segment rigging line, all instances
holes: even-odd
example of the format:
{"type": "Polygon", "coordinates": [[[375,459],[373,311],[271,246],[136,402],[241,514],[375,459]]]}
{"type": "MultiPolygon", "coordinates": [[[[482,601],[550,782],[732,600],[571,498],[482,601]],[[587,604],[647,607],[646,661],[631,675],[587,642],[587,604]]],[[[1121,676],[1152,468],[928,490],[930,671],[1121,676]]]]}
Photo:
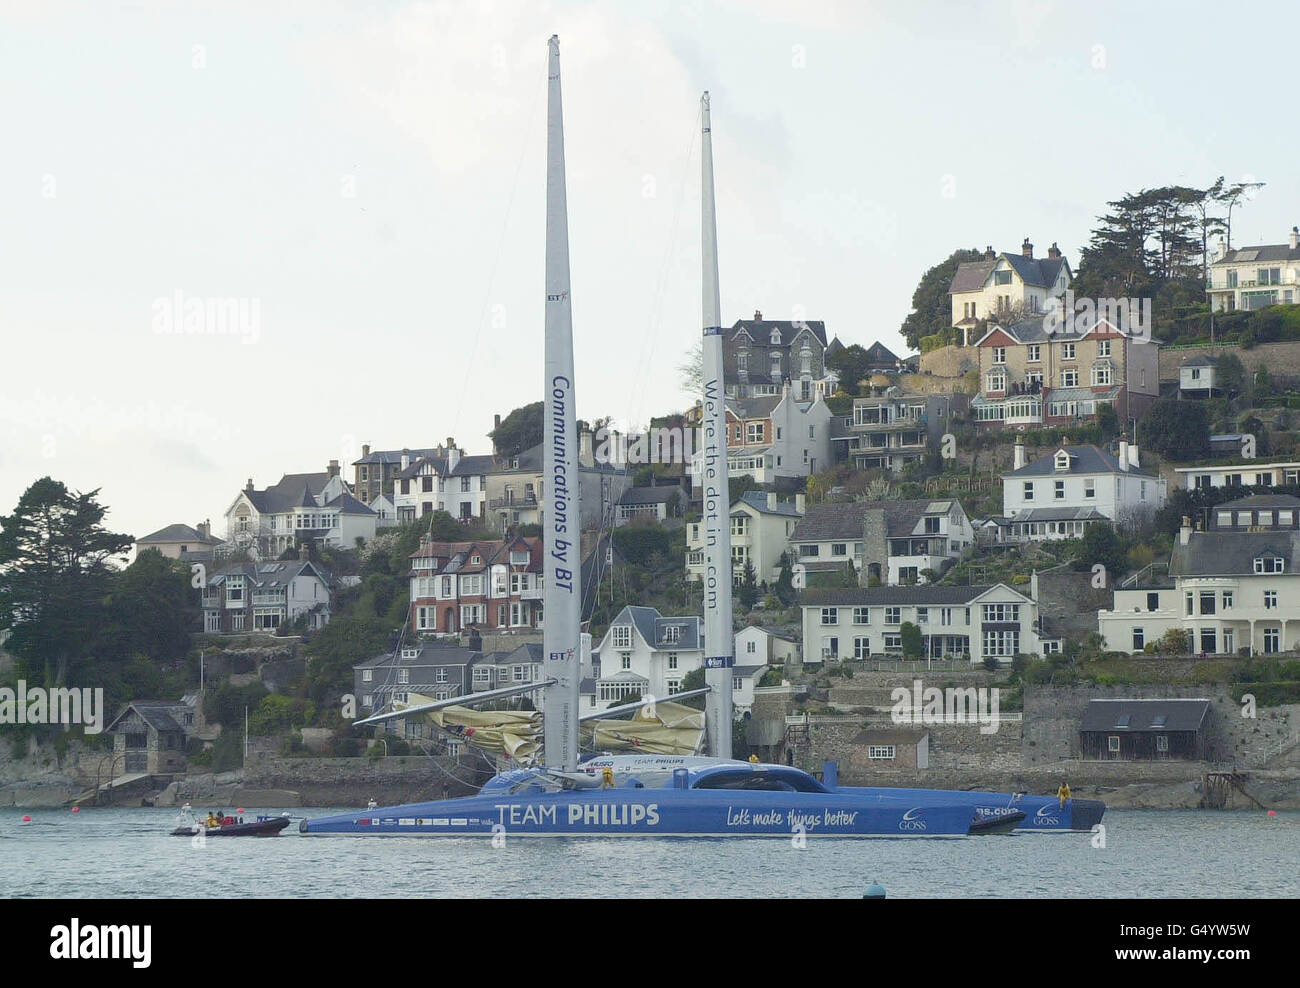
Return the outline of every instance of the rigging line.
{"type": "MultiPolygon", "coordinates": [[[[643,345],[639,366],[644,368],[653,357],[658,333],[662,328],[662,307],[668,279],[669,270],[675,251],[675,247],[686,188],[686,180],[696,140],[701,128],[702,108],[700,108],[692,124],[690,138],[683,163],[672,227],[661,264],[650,312],[650,323],[647,341],[643,345]]],[[[637,381],[632,394],[632,406],[639,417],[647,375],[637,375],[637,381]]]]}
{"type": "MultiPolygon", "coordinates": [[[[478,322],[471,346],[469,359],[465,371],[461,395],[453,421],[453,433],[458,429],[461,411],[465,406],[465,401],[470,383],[474,376],[472,372],[493,290],[515,200],[517,196],[522,166],[534,138],[533,128],[527,126],[524,130],[524,139],[516,169],[512,188],[498,240],[496,254],[491,268],[478,322]]],[[[540,89],[534,97],[525,119],[530,121],[535,118],[537,107],[541,101],[540,89]]]]}

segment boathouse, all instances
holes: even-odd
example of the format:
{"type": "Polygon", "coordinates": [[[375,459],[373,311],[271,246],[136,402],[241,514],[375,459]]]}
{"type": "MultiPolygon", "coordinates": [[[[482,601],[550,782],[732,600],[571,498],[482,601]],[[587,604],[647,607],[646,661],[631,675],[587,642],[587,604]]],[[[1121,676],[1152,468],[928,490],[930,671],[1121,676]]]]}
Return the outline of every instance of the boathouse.
{"type": "Polygon", "coordinates": [[[1189,699],[1095,699],[1090,701],[1080,728],[1080,750],[1083,758],[1102,760],[1146,760],[1169,759],[1204,760],[1209,756],[1208,727],[1210,702],[1207,698],[1189,699]]]}
{"type": "Polygon", "coordinates": [[[185,771],[186,719],[192,724],[193,712],[183,703],[135,701],[127,705],[106,729],[113,735],[115,755],[122,756],[115,767],[123,774],[171,774],[185,771]]]}

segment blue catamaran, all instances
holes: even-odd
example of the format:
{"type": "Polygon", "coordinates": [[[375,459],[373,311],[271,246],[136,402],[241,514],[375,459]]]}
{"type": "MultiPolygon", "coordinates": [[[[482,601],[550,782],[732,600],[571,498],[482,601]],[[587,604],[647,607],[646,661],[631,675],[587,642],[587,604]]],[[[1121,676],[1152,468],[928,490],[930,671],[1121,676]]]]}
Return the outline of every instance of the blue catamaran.
{"type": "Polygon", "coordinates": [[[731,755],[733,635],[731,593],[731,558],[720,303],[709,97],[702,96],[703,395],[702,403],[705,647],[706,688],[672,696],[674,701],[703,693],[709,757],[665,754],[598,755],[579,763],[580,725],[596,717],[606,718],[654,703],[652,699],[583,716],[577,707],[580,670],[579,525],[575,403],[563,134],[558,38],[549,41],[546,268],[544,468],[550,495],[544,524],[545,556],[544,680],[457,698],[420,703],[368,717],[359,726],[542,690],[545,767],[525,767],[495,775],[476,795],[369,809],[302,821],[299,832],[312,836],[464,837],[468,836],[811,837],[953,837],[1027,829],[1085,829],[1101,818],[1102,803],[1076,800],[1062,808],[1055,799],[1009,794],[838,786],[835,763],[828,763],[821,779],[795,767],[734,760],[731,755]]]}

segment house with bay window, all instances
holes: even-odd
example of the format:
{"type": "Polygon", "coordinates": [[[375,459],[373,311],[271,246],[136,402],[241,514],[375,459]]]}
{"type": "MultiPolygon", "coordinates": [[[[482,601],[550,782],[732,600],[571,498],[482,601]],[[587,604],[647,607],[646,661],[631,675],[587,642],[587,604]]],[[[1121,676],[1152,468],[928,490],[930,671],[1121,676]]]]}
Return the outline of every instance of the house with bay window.
{"type": "Polygon", "coordinates": [[[204,632],[215,634],[271,633],[282,625],[293,623],[305,615],[307,629],[319,629],[327,624],[331,615],[331,600],[335,585],[334,578],[313,561],[301,557],[300,560],[240,563],[209,570],[206,574],[205,585],[199,590],[204,632]]]}
{"type": "Polygon", "coordinates": [[[1064,294],[1072,278],[1072,271],[1055,242],[1049,249],[1045,258],[1033,258],[1033,246],[1026,237],[1019,253],[995,253],[990,245],[979,260],[959,263],[949,287],[953,327],[964,329],[969,342],[971,332],[983,321],[989,319],[1009,320],[1016,315],[1046,311],[1049,301],[1064,294]]]}
{"type": "Polygon", "coordinates": [[[934,584],[915,587],[871,587],[806,591],[801,605],[804,661],[852,660],[902,655],[902,625],[908,622],[921,628],[923,656],[934,658],[967,657],[975,665],[990,656],[1006,664],[1016,655],[1060,651],[1060,639],[1041,635],[1038,608],[1034,599],[1004,584],[973,586],[943,586],[934,584]]]}
{"type": "MultiPolygon", "coordinates": [[[[831,421],[834,417],[826,403],[819,395],[810,400],[797,399],[787,382],[775,396],[727,399],[725,405],[728,468],[731,476],[749,474],[759,484],[770,484],[779,479],[806,477],[828,466],[831,461],[831,421]]],[[[700,443],[692,455],[691,469],[693,487],[700,488],[703,478],[703,449],[700,443]]]]}
{"type": "Polygon", "coordinates": [[[338,461],[331,461],[325,473],[284,475],[277,484],[262,490],[255,489],[251,477],[226,512],[227,542],[232,549],[245,549],[256,558],[276,558],[295,545],[310,543],[352,548],[358,538],[367,541],[375,536],[378,516],[371,508],[354,498],[340,475],[338,461]]]}
{"type": "Polygon", "coordinates": [[[681,683],[686,674],[704,666],[703,618],[694,615],[664,617],[655,608],[629,605],[623,608],[610,624],[591,656],[595,691],[584,710],[603,710],[623,702],[631,695],[669,697],[681,689],[681,683]]]}
{"type": "Polygon", "coordinates": [[[426,535],[417,550],[411,555],[409,628],[418,636],[453,635],[470,628],[500,632],[537,630],[542,627],[543,541],[536,537],[453,543],[430,541],[426,535]]]}
{"type": "Polygon", "coordinates": [[[832,393],[838,377],[824,366],[828,345],[824,322],[817,320],[765,320],[761,312],[756,311],[752,320],[739,320],[723,335],[723,363],[727,398],[742,399],[781,395],[785,384],[790,384],[796,400],[809,402],[832,393]]]}
{"type": "Polygon", "coordinates": [[[1221,240],[1219,258],[1210,265],[1207,293],[1214,311],[1255,310],[1278,304],[1294,304],[1300,300],[1300,229],[1293,226],[1286,244],[1246,246],[1228,251],[1221,240]]]}
{"type": "MultiPolygon", "coordinates": [[[[358,700],[358,712],[362,717],[388,709],[394,703],[414,703],[416,696],[438,700],[464,696],[473,691],[472,684],[473,668],[482,658],[481,652],[433,641],[403,646],[354,665],[354,694],[358,700]]],[[[386,730],[411,739],[433,738],[436,729],[420,717],[407,721],[401,718],[387,723],[386,730]]]]}
{"type": "Polygon", "coordinates": [[[431,454],[415,455],[404,450],[393,480],[393,502],[399,523],[405,523],[438,511],[443,511],[462,521],[483,519],[486,507],[487,475],[495,465],[493,457],[485,455],[467,455],[457,446],[453,438],[448,438],[446,445],[438,445],[431,454]]]}
{"type": "Polygon", "coordinates": [[[1185,517],[1171,554],[1167,578],[1123,585],[1115,590],[1113,609],[1098,612],[1098,627],[1109,649],[1137,653],[1175,627],[1188,632],[1193,653],[1232,655],[1242,652],[1272,654],[1300,649],[1300,498],[1287,495],[1254,495],[1210,508],[1208,530],[1194,530],[1191,519],[1185,517]]]}

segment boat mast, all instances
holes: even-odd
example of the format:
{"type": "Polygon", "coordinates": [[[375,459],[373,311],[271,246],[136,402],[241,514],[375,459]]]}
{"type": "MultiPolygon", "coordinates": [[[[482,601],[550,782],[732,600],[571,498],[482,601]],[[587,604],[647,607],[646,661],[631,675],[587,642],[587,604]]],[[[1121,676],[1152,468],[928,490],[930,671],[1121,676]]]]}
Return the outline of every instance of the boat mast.
{"type": "Polygon", "coordinates": [[[550,489],[544,522],[544,615],[543,644],[546,677],[557,681],[543,692],[544,744],[548,766],[565,771],[576,770],[579,747],[578,695],[580,680],[580,597],[580,518],[574,378],[566,190],[558,35],[549,39],[546,254],[545,273],[544,484],[550,489]]]}
{"type": "Polygon", "coordinates": [[[706,570],[704,580],[705,675],[710,691],[706,697],[706,727],[710,753],[717,758],[732,758],[732,668],[734,661],[729,495],[722,337],[709,96],[706,91],[702,97],[702,214],[703,327],[702,466],[706,570]]]}

